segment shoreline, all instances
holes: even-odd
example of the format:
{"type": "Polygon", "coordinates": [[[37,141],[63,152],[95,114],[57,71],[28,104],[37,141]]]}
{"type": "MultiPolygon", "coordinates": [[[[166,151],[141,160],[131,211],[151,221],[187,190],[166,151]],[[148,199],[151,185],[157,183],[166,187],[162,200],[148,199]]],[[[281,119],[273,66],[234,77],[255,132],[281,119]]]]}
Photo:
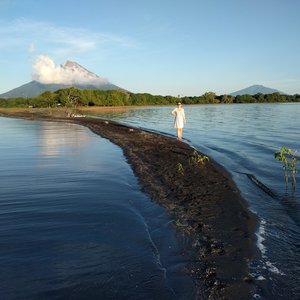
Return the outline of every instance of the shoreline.
{"type": "Polygon", "coordinates": [[[66,118],[65,113],[59,114],[53,110],[51,115],[48,110],[29,109],[7,110],[0,109],[0,116],[36,120],[70,122],[84,126],[122,148],[123,152],[139,181],[140,186],[144,192],[150,195],[151,199],[166,209],[173,220],[180,239],[186,240],[182,255],[188,256],[189,263],[185,271],[193,278],[198,294],[198,299],[250,299],[255,292],[255,282],[248,273],[248,263],[256,253],[255,232],[257,219],[255,215],[248,210],[246,201],[242,198],[234,182],[224,168],[212,161],[207,162],[203,165],[197,164],[191,159],[194,149],[185,143],[180,143],[176,139],[106,120],[87,117],[81,118],[66,118]],[[182,173],[177,168],[179,163],[182,167],[182,173]]]}

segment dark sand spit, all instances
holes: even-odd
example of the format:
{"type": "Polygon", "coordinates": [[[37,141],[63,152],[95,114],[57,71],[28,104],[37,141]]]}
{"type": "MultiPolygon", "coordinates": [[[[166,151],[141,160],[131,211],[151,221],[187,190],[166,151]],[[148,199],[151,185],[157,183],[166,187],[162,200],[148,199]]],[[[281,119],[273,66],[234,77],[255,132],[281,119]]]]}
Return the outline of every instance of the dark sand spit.
{"type": "Polygon", "coordinates": [[[255,282],[248,273],[248,262],[256,254],[255,239],[256,217],[249,211],[245,202],[229,175],[219,166],[211,160],[202,165],[192,160],[194,149],[185,143],[180,142],[173,138],[119,124],[115,122],[89,117],[66,117],[66,112],[33,109],[15,110],[0,109],[0,116],[15,117],[27,119],[70,122],[82,125],[87,127],[97,134],[109,140],[122,148],[137,177],[142,188],[153,200],[165,208],[173,219],[179,238],[182,242],[182,254],[188,258],[189,263],[185,271],[193,278],[198,292],[197,299],[251,299],[255,290],[255,282]]]}

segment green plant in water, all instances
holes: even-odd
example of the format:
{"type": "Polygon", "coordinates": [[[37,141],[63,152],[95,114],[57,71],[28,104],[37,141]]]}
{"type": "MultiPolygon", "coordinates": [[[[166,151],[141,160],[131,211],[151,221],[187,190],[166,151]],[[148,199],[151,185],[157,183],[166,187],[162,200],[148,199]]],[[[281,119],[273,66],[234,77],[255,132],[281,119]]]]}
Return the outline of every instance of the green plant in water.
{"type": "Polygon", "coordinates": [[[195,163],[203,165],[203,163],[204,165],[206,161],[209,161],[209,158],[207,156],[199,154],[195,149],[194,151],[191,158],[195,163]]]}
{"type": "Polygon", "coordinates": [[[284,176],[285,178],[286,186],[288,185],[289,177],[293,178],[292,179],[292,185],[294,190],[295,190],[296,184],[296,174],[298,170],[297,166],[298,160],[296,156],[296,152],[291,149],[284,146],[282,146],[280,150],[281,151],[275,152],[275,158],[276,158],[283,163],[284,176]]]}
{"type": "Polygon", "coordinates": [[[182,164],[181,163],[177,163],[176,169],[178,170],[176,171],[182,175],[184,174],[184,169],[182,164]]]}

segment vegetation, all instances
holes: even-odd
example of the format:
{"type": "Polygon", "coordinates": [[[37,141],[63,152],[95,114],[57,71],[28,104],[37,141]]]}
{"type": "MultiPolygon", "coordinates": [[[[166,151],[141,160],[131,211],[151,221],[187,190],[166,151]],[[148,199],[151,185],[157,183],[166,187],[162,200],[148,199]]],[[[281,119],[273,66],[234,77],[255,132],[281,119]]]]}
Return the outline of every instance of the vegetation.
{"type": "Polygon", "coordinates": [[[178,173],[182,175],[184,175],[184,168],[182,164],[181,163],[177,163],[176,168],[178,173]]]}
{"type": "Polygon", "coordinates": [[[194,163],[202,165],[205,164],[206,161],[209,161],[209,158],[207,156],[199,154],[195,149],[192,155],[191,159],[194,163]]]}
{"type": "MultiPolygon", "coordinates": [[[[178,97],[169,96],[153,95],[146,93],[132,93],[120,90],[111,90],[107,91],[97,90],[84,90],[73,88],[69,88],[65,89],[61,89],[54,92],[45,92],[36,97],[30,98],[18,98],[0,99],[0,107],[50,107],[65,106],[69,107],[86,106],[115,106],[148,105],[172,105],[178,101],[178,97]]],[[[300,102],[300,95],[282,95],[278,93],[268,94],[245,95],[239,96],[221,95],[219,96],[212,92],[208,92],[200,96],[181,97],[180,101],[184,104],[210,104],[247,103],[251,103],[300,102]]]]}
{"type": "MultiPolygon", "coordinates": [[[[189,158],[188,163],[189,161],[189,165],[193,164],[194,166],[205,165],[205,163],[209,161],[209,159],[207,156],[199,154],[197,151],[198,150],[194,150],[192,154],[189,158]]],[[[177,172],[181,175],[184,175],[185,169],[184,171],[184,167],[182,163],[178,162],[176,166],[176,168],[177,172]]]]}
{"type": "Polygon", "coordinates": [[[279,161],[283,163],[284,177],[285,177],[286,187],[288,184],[289,179],[291,176],[292,180],[292,186],[295,191],[296,183],[296,174],[298,171],[297,165],[298,161],[296,156],[296,152],[291,149],[284,146],[282,146],[280,150],[277,152],[275,152],[275,156],[279,161]]]}

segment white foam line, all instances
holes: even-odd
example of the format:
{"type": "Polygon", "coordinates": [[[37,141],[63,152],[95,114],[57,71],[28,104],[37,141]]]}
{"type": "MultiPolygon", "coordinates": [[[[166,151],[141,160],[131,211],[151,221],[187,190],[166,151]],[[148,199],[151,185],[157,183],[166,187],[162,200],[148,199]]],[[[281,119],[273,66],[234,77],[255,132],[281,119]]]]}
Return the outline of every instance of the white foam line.
{"type": "Polygon", "coordinates": [[[264,256],[266,252],[266,248],[263,243],[265,240],[264,235],[265,237],[265,227],[266,221],[263,219],[261,219],[259,228],[257,234],[256,232],[257,240],[257,246],[261,252],[263,256],[264,256]]]}
{"type": "MultiPolygon", "coordinates": [[[[271,272],[280,275],[286,275],[276,267],[273,263],[269,261],[267,255],[266,256],[267,249],[265,245],[264,244],[266,233],[266,221],[263,219],[261,219],[259,228],[257,234],[256,232],[257,240],[257,246],[259,249],[262,255],[263,260],[265,261],[266,269],[271,272]]],[[[261,279],[257,279],[259,280],[263,280],[262,277],[261,279]]]]}

